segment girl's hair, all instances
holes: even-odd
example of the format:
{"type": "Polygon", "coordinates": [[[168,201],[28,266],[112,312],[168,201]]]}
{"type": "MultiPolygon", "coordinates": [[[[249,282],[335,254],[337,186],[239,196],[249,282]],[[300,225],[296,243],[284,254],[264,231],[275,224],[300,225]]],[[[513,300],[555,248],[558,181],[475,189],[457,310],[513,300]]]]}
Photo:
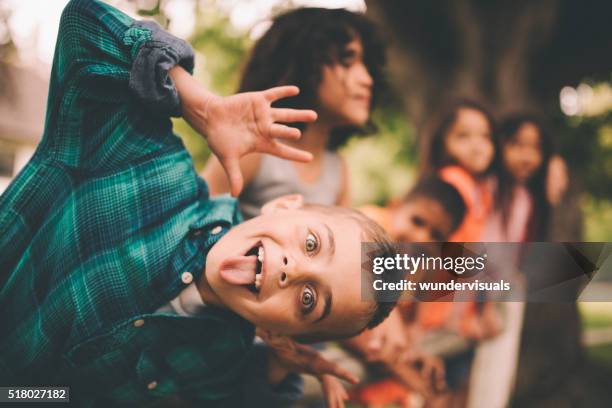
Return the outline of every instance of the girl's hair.
{"type": "Polygon", "coordinates": [[[445,153],[445,138],[449,130],[457,119],[458,114],[461,109],[468,109],[475,110],[483,114],[487,121],[493,136],[495,129],[495,122],[492,114],[485,106],[475,101],[467,99],[460,99],[451,102],[444,108],[440,112],[433,128],[429,142],[425,149],[424,158],[421,163],[421,175],[425,176],[434,174],[441,168],[447,165],[453,164],[452,159],[445,153]]]}
{"type": "Polygon", "coordinates": [[[551,135],[539,117],[529,114],[515,114],[504,119],[497,131],[494,164],[494,168],[498,181],[498,185],[495,199],[496,207],[501,211],[504,228],[508,224],[513,188],[515,184],[512,176],[506,168],[503,159],[503,149],[506,144],[512,142],[521,126],[531,124],[537,128],[539,136],[539,144],[542,157],[542,161],[539,167],[527,182],[526,186],[530,193],[533,200],[533,210],[530,217],[529,228],[526,238],[531,241],[536,240],[544,240],[547,234],[550,211],[550,207],[546,195],[546,180],[549,161],[554,152],[554,146],[551,135]]]}
{"type": "MultiPolygon", "coordinates": [[[[363,61],[373,80],[371,110],[374,108],[380,89],[382,67],[385,63],[384,50],[381,39],[373,24],[366,16],[341,9],[309,8],[298,8],[275,17],[271,27],[256,43],[242,74],[239,92],[256,91],[282,85],[297,85],[300,89],[300,94],[294,97],[281,100],[273,105],[280,107],[289,107],[299,109],[316,109],[318,102],[318,88],[322,78],[322,66],[340,63],[345,57],[345,46],[357,37],[361,42],[363,47],[363,61]]],[[[334,129],[329,140],[328,149],[335,150],[347,142],[353,134],[371,132],[374,128],[370,120],[364,128],[348,127],[334,129]]],[[[303,129],[306,125],[302,123],[293,126],[303,129]]]]}

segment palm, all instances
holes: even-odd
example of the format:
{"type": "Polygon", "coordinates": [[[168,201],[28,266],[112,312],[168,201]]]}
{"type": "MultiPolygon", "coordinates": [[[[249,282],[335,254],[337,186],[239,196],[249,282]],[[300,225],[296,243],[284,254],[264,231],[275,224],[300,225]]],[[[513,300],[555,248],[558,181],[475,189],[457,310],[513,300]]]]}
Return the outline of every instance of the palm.
{"type": "Polygon", "coordinates": [[[279,142],[277,138],[292,139],[299,139],[301,132],[297,129],[280,123],[307,122],[316,119],[316,113],[308,110],[274,108],[270,105],[276,100],[297,94],[298,88],[291,86],[283,86],[259,92],[250,92],[238,94],[224,98],[216,98],[210,102],[207,108],[207,114],[210,119],[206,131],[211,149],[219,159],[229,177],[233,195],[237,195],[242,187],[242,177],[238,164],[241,157],[252,152],[269,153],[286,159],[300,161],[307,161],[311,159],[311,154],[279,142]]]}

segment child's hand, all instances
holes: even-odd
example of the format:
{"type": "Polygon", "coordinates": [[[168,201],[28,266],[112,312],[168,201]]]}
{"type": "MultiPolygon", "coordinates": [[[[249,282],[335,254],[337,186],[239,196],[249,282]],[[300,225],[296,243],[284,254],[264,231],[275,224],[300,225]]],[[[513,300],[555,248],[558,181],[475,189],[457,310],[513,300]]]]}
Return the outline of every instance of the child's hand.
{"type": "Polygon", "coordinates": [[[411,353],[410,346],[407,336],[404,336],[405,326],[401,315],[397,309],[392,311],[388,318],[378,326],[370,331],[370,336],[367,348],[365,351],[365,356],[368,361],[388,363],[396,361],[406,361],[411,353]]]}
{"type": "Polygon", "coordinates": [[[419,354],[409,363],[405,363],[399,362],[387,365],[388,370],[399,380],[404,383],[407,387],[415,391],[426,399],[430,399],[433,396],[442,392],[446,391],[447,385],[446,386],[444,364],[440,358],[425,354],[419,354]]]}
{"type": "Polygon", "coordinates": [[[269,348],[269,363],[277,367],[280,366],[288,372],[293,372],[313,375],[320,379],[325,375],[331,375],[350,383],[355,384],[359,381],[357,377],[337,364],[323,357],[322,354],[312,347],[298,343],[292,339],[286,336],[276,335],[271,333],[266,330],[258,329],[256,334],[262,338],[269,348]]]}
{"type": "Polygon", "coordinates": [[[545,189],[546,187],[546,196],[549,203],[553,206],[558,205],[561,201],[569,185],[569,174],[565,160],[559,155],[553,155],[550,159],[548,165],[545,189]]]}
{"type": "Polygon", "coordinates": [[[301,136],[301,130],[275,122],[309,122],[316,119],[315,111],[290,109],[272,108],[271,103],[279,99],[297,95],[300,90],[294,86],[284,86],[270,89],[260,92],[251,92],[238,94],[224,98],[214,97],[207,105],[204,113],[208,118],[206,132],[209,145],[211,149],[219,159],[227,174],[230,181],[232,195],[237,196],[243,187],[243,180],[239,165],[239,159],[246,154],[253,152],[269,153],[285,159],[305,162],[313,159],[311,154],[279,142],[276,138],[297,139],[301,136]]]}
{"type": "Polygon", "coordinates": [[[319,379],[321,383],[323,392],[325,399],[327,408],[344,408],[345,406],[344,401],[348,400],[349,396],[346,390],[340,381],[335,377],[331,375],[322,375],[319,379]]]}
{"type": "Polygon", "coordinates": [[[271,107],[272,103],[280,99],[297,95],[300,90],[294,86],[282,86],[258,92],[247,92],[225,97],[219,97],[207,91],[190,75],[180,67],[175,67],[170,71],[181,100],[183,116],[196,131],[205,136],[211,149],[218,158],[229,178],[232,195],[237,196],[243,187],[243,180],[239,165],[239,158],[251,152],[268,153],[286,159],[305,162],[313,159],[311,154],[279,142],[277,138],[298,139],[301,134],[300,130],[281,124],[295,122],[313,122],[317,116],[315,111],[271,107]]]}

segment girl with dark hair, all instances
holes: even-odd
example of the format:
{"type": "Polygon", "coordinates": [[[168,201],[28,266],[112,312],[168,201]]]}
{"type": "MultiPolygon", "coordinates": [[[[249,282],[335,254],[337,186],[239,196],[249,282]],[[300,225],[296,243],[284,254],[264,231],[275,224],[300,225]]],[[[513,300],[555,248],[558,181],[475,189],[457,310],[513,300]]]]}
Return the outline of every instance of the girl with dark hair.
{"type": "Polygon", "coordinates": [[[540,241],[546,239],[550,210],[550,206],[547,196],[547,173],[550,161],[553,156],[553,141],[538,117],[526,114],[512,116],[503,121],[497,133],[497,149],[494,164],[497,181],[495,197],[495,210],[487,223],[485,238],[489,241],[540,241]]]}
{"type": "Polygon", "coordinates": [[[488,176],[491,172],[491,166],[494,156],[494,144],[493,140],[494,124],[493,117],[486,108],[471,100],[461,100],[451,104],[443,113],[431,139],[422,168],[425,174],[437,174],[445,181],[451,184],[459,191],[467,206],[467,211],[462,224],[449,240],[459,242],[469,242],[480,241],[485,222],[491,209],[493,200],[490,189],[488,176]]]}
{"type": "MultiPolygon", "coordinates": [[[[483,241],[492,242],[511,242],[542,241],[546,240],[550,207],[549,201],[551,180],[547,176],[553,155],[553,143],[550,135],[539,118],[528,114],[517,114],[503,120],[496,133],[496,155],[493,166],[495,176],[495,201],[493,210],[486,223],[483,234],[483,241]]],[[[525,305],[525,302],[505,302],[499,305],[504,310],[505,330],[498,336],[477,349],[473,363],[475,375],[470,378],[470,406],[506,406],[511,396],[518,360],[525,305]],[[494,378],[489,377],[491,372],[497,373],[494,378]]],[[[519,264],[520,249],[513,250],[507,247],[504,252],[507,262],[500,268],[508,268],[503,277],[511,280],[514,293],[524,290],[525,277],[514,271],[519,264]]]]}
{"type": "MultiPolygon", "coordinates": [[[[495,148],[493,137],[495,126],[492,114],[483,106],[471,100],[454,101],[442,110],[426,150],[425,159],[422,163],[422,174],[436,174],[443,180],[455,187],[465,202],[466,212],[461,225],[447,240],[458,242],[476,242],[481,241],[486,222],[493,206],[493,198],[491,187],[491,177],[495,148]]],[[[435,332],[450,329],[449,339],[455,338],[457,333],[462,339],[483,340],[496,336],[502,328],[500,317],[493,303],[485,300],[479,305],[473,300],[480,294],[474,294],[474,299],[464,299],[464,302],[441,302],[425,303],[420,306],[418,321],[425,330],[435,332]]],[[[467,386],[474,350],[471,346],[462,351],[445,357],[446,374],[449,391],[436,399],[435,406],[464,406],[467,396],[467,386]]]]}
{"type": "MultiPolygon", "coordinates": [[[[373,25],[365,16],[342,9],[300,8],[274,18],[271,28],[256,42],[243,72],[239,92],[245,92],[266,89],[275,84],[296,84],[300,89],[300,94],[274,105],[288,110],[308,107],[318,111],[317,122],[298,124],[303,136],[298,140],[291,140],[288,144],[312,153],[313,160],[307,163],[294,163],[263,154],[248,155],[240,162],[245,188],[239,198],[242,211],[246,219],[257,215],[263,203],[281,195],[295,193],[303,194],[305,202],[349,206],[348,175],[346,164],[337,151],[351,136],[371,130],[370,114],[377,100],[385,52],[373,25]]],[[[230,191],[221,164],[216,158],[211,158],[202,175],[208,181],[212,195],[230,191]]]]}

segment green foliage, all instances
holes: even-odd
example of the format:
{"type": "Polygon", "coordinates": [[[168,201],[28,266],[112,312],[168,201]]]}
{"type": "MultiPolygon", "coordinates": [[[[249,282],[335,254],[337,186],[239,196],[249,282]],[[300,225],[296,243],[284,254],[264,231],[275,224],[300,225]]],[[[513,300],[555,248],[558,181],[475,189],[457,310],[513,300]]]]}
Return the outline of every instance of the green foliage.
{"type": "Polygon", "coordinates": [[[567,162],[574,176],[584,181],[585,190],[595,198],[610,200],[612,196],[612,110],[603,114],[592,117],[564,117],[559,113],[553,116],[556,131],[555,138],[560,152],[567,162]]]}
{"type": "Polygon", "coordinates": [[[383,107],[374,112],[373,119],[378,128],[374,135],[363,138],[353,138],[342,151],[348,163],[350,178],[350,188],[353,204],[358,205],[369,203],[383,205],[391,199],[406,192],[415,181],[416,140],[415,132],[409,125],[405,117],[399,109],[390,107],[383,107]]]}

